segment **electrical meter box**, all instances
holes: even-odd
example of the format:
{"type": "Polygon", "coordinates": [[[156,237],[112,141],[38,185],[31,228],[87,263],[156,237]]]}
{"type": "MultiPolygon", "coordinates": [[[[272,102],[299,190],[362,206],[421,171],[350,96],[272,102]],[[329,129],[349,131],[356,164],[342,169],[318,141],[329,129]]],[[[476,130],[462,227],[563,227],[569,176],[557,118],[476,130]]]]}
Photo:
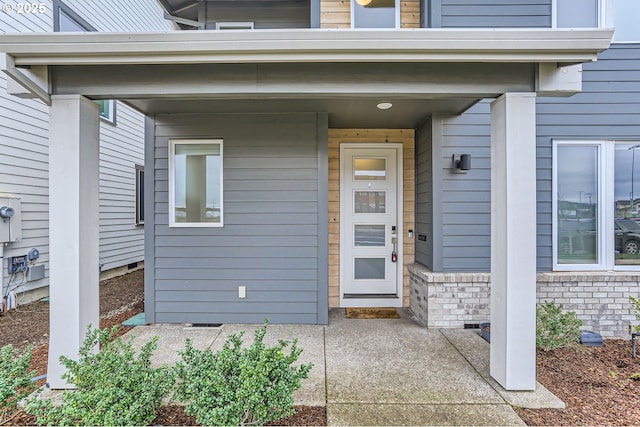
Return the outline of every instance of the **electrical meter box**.
{"type": "Polygon", "coordinates": [[[13,197],[0,196],[0,244],[5,243],[14,242],[21,239],[22,224],[21,213],[21,198],[13,197]]]}

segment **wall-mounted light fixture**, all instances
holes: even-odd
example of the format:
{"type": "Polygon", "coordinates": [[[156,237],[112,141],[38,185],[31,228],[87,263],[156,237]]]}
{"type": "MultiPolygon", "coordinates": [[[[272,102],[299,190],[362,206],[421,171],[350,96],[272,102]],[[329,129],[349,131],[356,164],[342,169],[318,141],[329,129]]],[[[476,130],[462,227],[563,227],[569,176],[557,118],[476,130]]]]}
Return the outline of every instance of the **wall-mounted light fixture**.
{"type": "Polygon", "coordinates": [[[455,155],[455,153],[452,157],[452,165],[451,169],[452,173],[461,174],[467,173],[471,168],[471,154],[465,154],[455,155]]]}

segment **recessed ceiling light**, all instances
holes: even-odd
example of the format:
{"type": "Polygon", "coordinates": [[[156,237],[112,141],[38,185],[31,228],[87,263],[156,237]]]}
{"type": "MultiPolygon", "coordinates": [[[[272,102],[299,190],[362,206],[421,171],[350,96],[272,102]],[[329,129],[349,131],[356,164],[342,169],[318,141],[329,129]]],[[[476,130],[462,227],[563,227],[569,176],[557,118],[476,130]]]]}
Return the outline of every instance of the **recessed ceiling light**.
{"type": "Polygon", "coordinates": [[[382,110],[386,110],[391,108],[394,105],[391,103],[387,102],[383,102],[378,104],[377,103],[377,108],[382,110]]]}

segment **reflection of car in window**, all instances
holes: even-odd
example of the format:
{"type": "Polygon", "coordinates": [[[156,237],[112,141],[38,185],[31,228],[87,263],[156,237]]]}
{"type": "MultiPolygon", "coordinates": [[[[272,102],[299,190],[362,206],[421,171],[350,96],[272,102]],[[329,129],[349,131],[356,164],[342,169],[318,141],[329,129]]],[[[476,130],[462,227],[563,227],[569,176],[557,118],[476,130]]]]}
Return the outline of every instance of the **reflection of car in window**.
{"type": "Polygon", "coordinates": [[[633,254],[640,254],[640,224],[634,220],[630,219],[615,219],[615,250],[620,253],[633,254]]]}

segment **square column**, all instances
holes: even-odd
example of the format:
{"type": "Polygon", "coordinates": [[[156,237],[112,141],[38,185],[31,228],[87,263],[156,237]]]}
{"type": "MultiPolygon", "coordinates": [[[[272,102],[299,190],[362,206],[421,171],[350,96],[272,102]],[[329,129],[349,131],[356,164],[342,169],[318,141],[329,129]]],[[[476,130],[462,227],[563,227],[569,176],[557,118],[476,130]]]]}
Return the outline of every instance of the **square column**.
{"type": "Polygon", "coordinates": [[[495,100],[491,105],[491,324],[490,375],[507,390],[535,390],[536,384],[536,225],[536,130],[535,93],[506,93],[495,100]]]}
{"type": "Polygon", "coordinates": [[[50,204],[50,333],[47,382],[51,389],[73,388],[61,378],[66,369],[58,362],[61,354],[76,359],[89,323],[94,328],[99,327],[99,109],[97,104],[79,95],[53,95],[50,113],[49,167],[50,204]]]}

